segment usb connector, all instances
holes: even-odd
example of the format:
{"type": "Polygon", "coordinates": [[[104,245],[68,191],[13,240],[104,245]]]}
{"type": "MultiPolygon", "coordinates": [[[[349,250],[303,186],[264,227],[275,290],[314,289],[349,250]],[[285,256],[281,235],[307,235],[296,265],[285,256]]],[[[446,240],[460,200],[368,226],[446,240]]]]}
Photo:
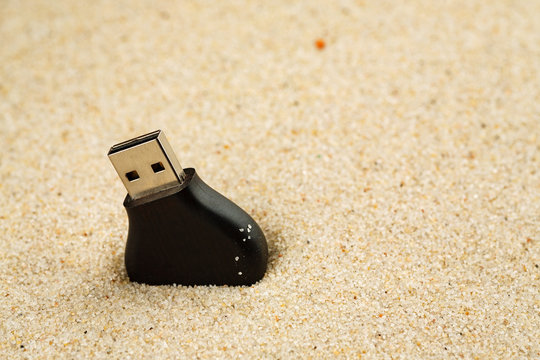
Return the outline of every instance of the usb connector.
{"type": "Polygon", "coordinates": [[[185,174],[171,147],[164,134],[161,129],[153,132],[112,146],[108,154],[108,156],[129,194],[132,199],[136,199],[176,186],[181,185],[185,179],[185,174]]]}
{"type": "Polygon", "coordinates": [[[263,277],[267,267],[268,247],[262,230],[252,217],[234,203],[217,192],[200,179],[194,168],[182,169],[162,131],[158,130],[115,145],[108,151],[108,156],[129,194],[124,200],[123,204],[129,219],[125,257],[126,271],[131,281],[155,285],[252,285],[263,277]]]}

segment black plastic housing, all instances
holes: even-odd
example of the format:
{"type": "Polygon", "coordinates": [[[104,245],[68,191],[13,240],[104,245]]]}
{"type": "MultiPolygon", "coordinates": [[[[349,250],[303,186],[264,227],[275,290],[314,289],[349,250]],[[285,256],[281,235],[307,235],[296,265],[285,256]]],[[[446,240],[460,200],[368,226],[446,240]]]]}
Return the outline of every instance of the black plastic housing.
{"type": "Polygon", "coordinates": [[[192,168],[185,169],[186,179],[182,185],[134,201],[128,194],[124,202],[129,220],[129,229],[125,254],[125,262],[128,275],[131,281],[155,285],[173,284],[182,285],[251,285],[263,277],[267,267],[268,250],[265,236],[259,226],[246,212],[203,182],[192,168]]]}

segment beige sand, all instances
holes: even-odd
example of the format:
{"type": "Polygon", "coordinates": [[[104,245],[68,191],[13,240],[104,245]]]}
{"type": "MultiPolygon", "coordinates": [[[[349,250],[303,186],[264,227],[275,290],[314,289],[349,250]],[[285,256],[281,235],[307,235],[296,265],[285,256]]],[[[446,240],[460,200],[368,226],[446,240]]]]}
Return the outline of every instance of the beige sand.
{"type": "Polygon", "coordinates": [[[2,1],[0,13],[0,357],[5,358],[283,358],[540,358],[540,2],[530,1],[390,2],[213,2],[91,1],[78,3],[65,1],[2,1]],[[267,276],[250,288],[204,287],[152,287],[128,283],[122,261],[128,222],[121,204],[126,192],[105,155],[112,144],[159,128],[164,129],[183,166],[196,168],[203,179],[251,213],[267,234],[271,254],[267,276]],[[317,38],[326,42],[323,50],[316,49],[317,38]]]}

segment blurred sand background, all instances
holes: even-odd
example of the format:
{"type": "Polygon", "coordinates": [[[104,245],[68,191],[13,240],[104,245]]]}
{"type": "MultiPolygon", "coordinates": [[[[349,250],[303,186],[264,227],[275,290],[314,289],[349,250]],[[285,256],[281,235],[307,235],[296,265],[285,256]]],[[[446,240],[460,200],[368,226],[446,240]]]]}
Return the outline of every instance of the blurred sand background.
{"type": "Polygon", "coordinates": [[[4,358],[282,358],[465,358],[540,358],[540,2],[536,1],[326,1],[217,2],[127,1],[6,1],[0,7],[0,352],[4,358]],[[266,233],[271,254],[266,278],[252,287],[152,287],[128,282],[122,261],[128,222],[122,205],[125,191],[106,155],[110,145],[159,128],[164,129],[183,167],[195,167],[202,179],[252,214],[266,233]]]}

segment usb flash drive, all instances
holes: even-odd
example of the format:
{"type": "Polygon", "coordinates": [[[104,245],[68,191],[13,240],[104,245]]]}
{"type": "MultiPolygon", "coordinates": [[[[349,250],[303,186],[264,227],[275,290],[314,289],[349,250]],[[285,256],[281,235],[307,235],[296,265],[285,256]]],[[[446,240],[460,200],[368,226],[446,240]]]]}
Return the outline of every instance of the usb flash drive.
{"type": "Polygon", "coordinates": [[[268,254],[266,239],[258,224],[243,210],[203,182],[193,168],[182,169],[161,129],[153,132],[115,145],[110,149],[108,156],[128,192],[123,204],[127,212],[129,224],[125,255],[126,270],[131,281],[155,285],[169,284],[188,285],[250,285],[261,279],[266,271],[268,254]]]}

